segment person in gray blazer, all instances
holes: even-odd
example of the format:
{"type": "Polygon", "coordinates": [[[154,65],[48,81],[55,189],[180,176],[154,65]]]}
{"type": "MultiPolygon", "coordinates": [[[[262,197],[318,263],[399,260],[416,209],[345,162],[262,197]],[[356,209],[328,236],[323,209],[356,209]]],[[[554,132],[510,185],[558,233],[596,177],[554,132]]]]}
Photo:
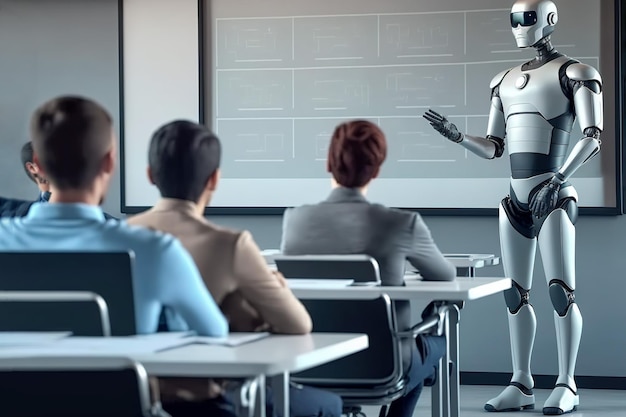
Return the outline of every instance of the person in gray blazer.
{"type": "MultiPolygon", "coordinates": [[[[332,175],[332,191],[326,200],[316,204],[287,209],[284,214],[281,252],[287,255],[340,254],[366,254],[375,258],[379,264],[382,284],[392,286],[403,286],[406,260],[419,270],[424,280],[441,281],[451,281],[455,279],[456,269],[441,253],[419,213],[389,208],[379,204],[370,203],[366,198],[368,184],[377,177],[387,152],[386,137],[379,127],[368,121],[356,120],[341,124],[334,131],[328,151],[327,169],[332,175]]],[[[446,348],[444,336],[434,335],[419,335],[409,350],[407,388],[404,396],[391,403],[387,417],[408,417],[412,416],[424,384],[432,383],[436,367],[446,348]]],[[[399,327],[410,328],[410,307],[408,302],[395,302],[399,327]]]]}

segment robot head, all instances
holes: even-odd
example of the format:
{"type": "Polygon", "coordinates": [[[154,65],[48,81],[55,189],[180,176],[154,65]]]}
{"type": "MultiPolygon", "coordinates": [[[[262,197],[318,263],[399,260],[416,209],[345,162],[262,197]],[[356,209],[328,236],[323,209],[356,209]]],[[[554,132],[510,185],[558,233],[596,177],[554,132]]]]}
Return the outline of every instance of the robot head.
{"type": "Polygon", "coordinates": [[[512,7],[510,17],[512,29],[518,48],[524,48],[532,46],[553,32],[558,19],[556,4],[549,0],[517,0],[512,7]]]}

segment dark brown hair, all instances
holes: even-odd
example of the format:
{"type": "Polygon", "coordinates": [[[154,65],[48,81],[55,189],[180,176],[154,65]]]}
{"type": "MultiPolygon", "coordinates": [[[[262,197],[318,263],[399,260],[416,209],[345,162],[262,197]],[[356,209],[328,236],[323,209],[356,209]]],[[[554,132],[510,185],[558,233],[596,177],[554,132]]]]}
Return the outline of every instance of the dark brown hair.
{"type": "Polygon", "coordinates": [[[99,174],[104,156],[110,151],[112,144],[112,119],[105,109],[95,102],[85,98],[73,96],[63,96],[51,100],[43,104],[36,110],[31,119],[31,134],[34,151],[38,158],[40,164],[50,182],[60,189],[83,189],[88,188],[99,174]]]}
{"type": "Polygon", "coordinates": [[[386,158],[387,146],[385,135],[379,127],[373,123],[363,120],[355,120],[338,125],[332,136],[328,154],[328,168],[337,183],[344,187],[353,188],[363,187],[378,174],[380,167],[386,158]]]}
{"type": "Polygon", "coordinates": [[[149,165],[155,184],[164,198],[174,198],[197,202],[202,194],[210,177],[219,168],[221,155],[221,147],[219,139],[207,128],[194,122],[182,120],[177,120],[161,126],[153,135],[149,147],[149,165]]]}

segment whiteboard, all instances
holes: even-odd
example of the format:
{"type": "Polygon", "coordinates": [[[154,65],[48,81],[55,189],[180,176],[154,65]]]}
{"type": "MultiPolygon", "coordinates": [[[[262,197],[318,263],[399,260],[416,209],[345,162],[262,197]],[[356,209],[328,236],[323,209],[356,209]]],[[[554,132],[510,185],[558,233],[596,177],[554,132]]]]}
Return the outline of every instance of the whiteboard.
{"type": "MultiPolygon", "coordinates": [[[[203,56],[200,77],[204,80],[202,117],[223,142],[222,179],[211,207],[280,208],[321,201],[329,193],[330,175],[326,171],[326,155],[330,137],[336,124],[355,118],[370,120],[383,128],[390,146],[380,176],[369,186],[368,199],[394,207],[432,209],[448,208],[493,209],[508,192],[509,165],[507,156],[493,160],[483,160],[435,133],[421,116],[430,107],[444,114],[464,132],[479,136],[485,135],[490,98],[489,82],[496,74],[533,58],[533,49],[517,49],[509,24],[510,3],[499,0],[439,1],[389,0],[320,0],[313,2],[297,0],[213,0],[204,2],[200,50],[203,56]]],[[[614,89],[614,50],[601,33],[613,28],[612,1],[556,0],[560,17],[552,40],[558,51],[598,68],[604,76],[605,102],[605,129],[601,154],[582,167],[572,180],[583,207],[616,207],[615,112],[608,92],[614,89]]],[[[137,192],[130,201],[135,205],[152,205],[151,192],[137,192]]],[[[582,134],[576,124],[571,136],[573,145],[582,134]]]]}

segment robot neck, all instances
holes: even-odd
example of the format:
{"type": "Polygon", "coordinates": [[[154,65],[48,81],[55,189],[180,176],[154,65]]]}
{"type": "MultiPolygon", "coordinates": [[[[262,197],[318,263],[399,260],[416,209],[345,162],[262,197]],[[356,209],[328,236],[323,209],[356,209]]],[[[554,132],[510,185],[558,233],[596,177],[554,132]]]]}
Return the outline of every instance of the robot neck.
{"type": "Polygon", "coordinates": [[[540,67],[546,63],[562,55],[557,51],[551,43],[550,36],[547,36],[539,41],[533,46],[536,51],[536,56],[533,60],[526,63],[522,66],[522,70],[529,70],[536,69],[540,67]]]}
{"type": "Polygon", "coordinates": [[[542,39],[533,46],[535,49],[537,54],[535,59],[541,61],[546,61],[552,55],[557,52],[551,43],[550,35],[542,39]]]}

